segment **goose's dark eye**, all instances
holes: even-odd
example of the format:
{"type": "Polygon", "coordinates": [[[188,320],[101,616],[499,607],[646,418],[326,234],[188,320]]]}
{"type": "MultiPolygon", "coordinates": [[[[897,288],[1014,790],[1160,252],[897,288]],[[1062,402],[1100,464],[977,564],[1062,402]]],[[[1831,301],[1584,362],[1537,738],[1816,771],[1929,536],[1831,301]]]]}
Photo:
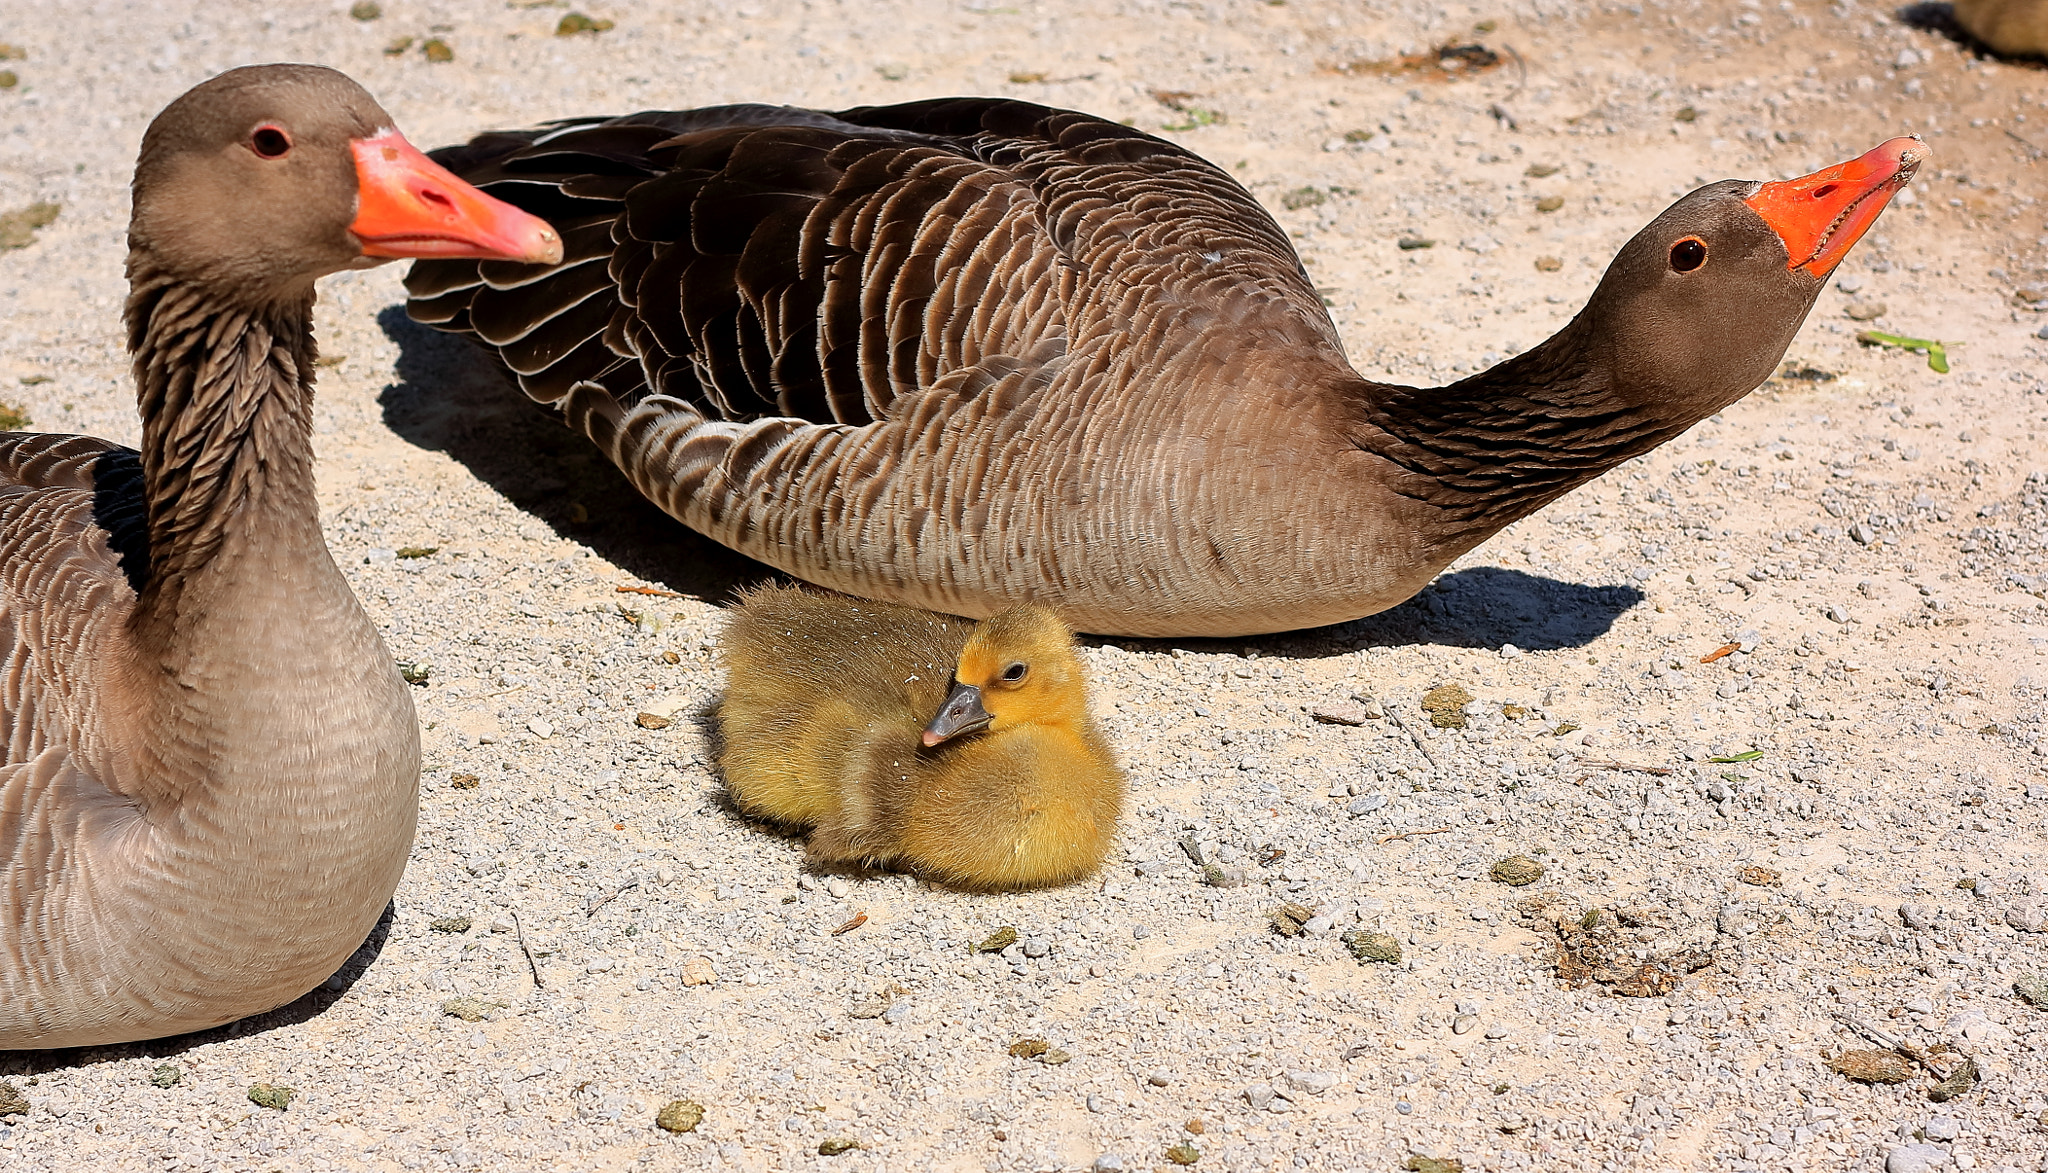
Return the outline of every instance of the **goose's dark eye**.
{"type": "Polygon", "coordinates": [[[1024,680],[1028,671],[1028,666],[1020,661],[1007,666],[1000,677],[1004,682],[1014,684],[1024,680]]]}
{"type": "Polygon", "coordinates": [[[288,154],[292,147],[291,138],[281,129],[272,125],[259,126],[252,134],[249,143],[252,150],[261,157],[268,159],[278,159],[288,154]]]}
{"type": "Polygon", "coordinates": [[[1679,272],[1690,272],[1699,268],[1705,263],[1707,256],[1707,245],[1697,237],[1687,237],[1673,245],[1670,255],[1670,265],[1673,270],[1679,272]]]}

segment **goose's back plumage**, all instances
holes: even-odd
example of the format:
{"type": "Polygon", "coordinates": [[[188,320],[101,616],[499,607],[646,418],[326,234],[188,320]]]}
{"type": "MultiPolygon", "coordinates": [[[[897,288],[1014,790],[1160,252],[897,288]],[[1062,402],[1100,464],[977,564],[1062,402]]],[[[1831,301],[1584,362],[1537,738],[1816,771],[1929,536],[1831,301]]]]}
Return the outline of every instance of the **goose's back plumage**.
{"type": "MultiPolygon", "coordinates": [[[[1360,575],[1359,551],[1303,547],[1269,524],[1276,498],[1331,521],[1362,504],[1356,492],[1314,494],[1354,453],[1324,391],[1352,375],[1328,316],[1282,231],[1242,187],[1214,166],[1173,145],[1101,118],[1007,101],[958,99],[830,114],[756,106],[635,115],[483,137],[437,157],[493,194],[557,219],[569,255],[553,270],[475,262],[420,262],[408,278],[413,316],[493,346],[530,398],[557,406],[621,466],[641,491],[690,526],[821,586],[976,617],[1026,598],[1054,604],[1086,630],[1130,632],[1268,630],[1360,614],[1360,593],[1388,594],[1382,575],[1360,575]],[[1278,467],[1259,452],[1291,451],[1303,467],[1278,467]]],[[[1399,496],[1368,489],[1374,506],[1400,510],[1399,496]]]]}

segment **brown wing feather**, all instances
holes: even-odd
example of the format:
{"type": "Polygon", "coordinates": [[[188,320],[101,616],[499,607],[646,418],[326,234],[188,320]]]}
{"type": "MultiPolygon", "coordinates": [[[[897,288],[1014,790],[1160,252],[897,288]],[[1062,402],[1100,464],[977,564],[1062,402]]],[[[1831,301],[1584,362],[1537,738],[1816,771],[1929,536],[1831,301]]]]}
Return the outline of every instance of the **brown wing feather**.
{"type": "Polygon", "coordinates": [[[1152,308],[1237,306],[1239,314],[1332,349],[1337,337],[1282,232],[1244,190],[1215,167],[1173,145],[1103,119],[1011,101],[953,100],[825,114],[757,106],[636,115],[519,134],[491,134],[436,156],[494,194],[569,223],[570,256],[555,270],[454,261],[420,262],[408,277],[411,312],[423,322],[471,332],[499,349],[530,395],[552,403],[578,380],[601,380],[617,391],[616,359],[639,365],[643,383],[620,398],[627,409],[646,392],[676,397],[718,418],[744,421],[772,415],[856,425],[885,417],[895,401],[987,359],[1129,328],[1127,291],[1141,287],[1152,308]],[[587,259],[604,249],[609,237],[608,291],[587,259]]]}
{"type": "Polygon", "coordinates": [[[61,748],[80,705],[93,705],[92,667],[77,649],[109,646],[107,632],[125,622],[149,560],[139,458],[132,450],[86,436],[0,433],[0,737],[4,737],[6,764],[24,763],[54,746],[61,748]],[[66,606],[48,606],[50,599],[63,599],[66,606]]]}

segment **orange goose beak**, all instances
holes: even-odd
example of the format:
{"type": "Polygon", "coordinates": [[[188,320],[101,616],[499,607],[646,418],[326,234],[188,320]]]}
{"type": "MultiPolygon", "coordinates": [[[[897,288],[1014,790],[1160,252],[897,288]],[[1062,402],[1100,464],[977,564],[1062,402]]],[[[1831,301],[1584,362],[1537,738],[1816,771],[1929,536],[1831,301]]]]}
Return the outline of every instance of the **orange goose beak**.
{"type": "Polygon", "coordinates": [[[1932,152],[1917,136],[1892,138],[1859,157],[1800,178],[1764,183],[1745,201],[1778,235],[1788,251],[1788,269],[1803,270],[1819,279],[1828,276],[1889,203],[1892,195],[1906,184],[1932,152]]]}
{"type": "Polygon", "coordinates": [[[542,264],[557,264],[563,257],[562,238],[545,221],[483,193],[419,152],[394,128],[351,143],[359,186],[358,214],[350,227],[368,258],[479,258],[542,264]]]}

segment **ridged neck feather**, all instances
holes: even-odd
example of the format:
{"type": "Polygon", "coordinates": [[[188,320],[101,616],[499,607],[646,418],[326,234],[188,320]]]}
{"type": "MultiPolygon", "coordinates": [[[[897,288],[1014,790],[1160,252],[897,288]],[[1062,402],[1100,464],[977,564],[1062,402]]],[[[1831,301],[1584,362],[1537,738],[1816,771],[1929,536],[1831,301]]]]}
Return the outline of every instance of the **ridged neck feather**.
{"type": "Polygon", "coordinates": [[[136,614],[137,624],[176,623],[180,598],[207,565],[229,548],[287,564],[321,542],[313,484],[310,427],[311,390],[316,349],[309,326],[313,297],[309,284],[298,297],[244,303],[212,290],[151,271],[146,253],[131,257],[131,289],[126,315],[143,427],[141,450],[149,534],[147,573],[136,614]]]}
{"type": "Polygon", "coordinates": [[[1364,396],[1366,429],[1355,442],[1414,474],[1401,491],[1439,509],[1452,534],[1474,532],[1481,537],[1550,503],[1570,490],[1672,438],[1708,414],[1617,383],[1590,315],[1582,314],[1541,345],[1464,380],[1440,388],[1371,385],[1364,396]]]}

